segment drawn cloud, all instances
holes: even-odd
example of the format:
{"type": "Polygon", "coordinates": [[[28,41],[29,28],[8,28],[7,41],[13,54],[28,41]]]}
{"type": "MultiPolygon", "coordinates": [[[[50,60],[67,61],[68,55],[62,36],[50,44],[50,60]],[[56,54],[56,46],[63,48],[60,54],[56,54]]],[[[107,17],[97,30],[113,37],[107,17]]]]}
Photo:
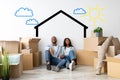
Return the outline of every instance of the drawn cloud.
{"type": "Polygon", "coordinates": [[[37,25],[38,23],[38,21],[34,18],[32,19],[30,19],[26,21],[26,25],[37,25]]]}
{"type": "Polygon", "coordinates": [[[15,16],[18,17],[32,17],[33,16],[33,12],[32,9],[26,8],[21,7],[21,9],[20,7],[17,11],[16,9],[15,16]]]}
{"type": "Polygon", "coordinates": [[[82,8],[76,8],[75,10],[74,8],[73,14],[77,15],[78,14],[86,14],[86,10],[85,10],[82,8]]]}

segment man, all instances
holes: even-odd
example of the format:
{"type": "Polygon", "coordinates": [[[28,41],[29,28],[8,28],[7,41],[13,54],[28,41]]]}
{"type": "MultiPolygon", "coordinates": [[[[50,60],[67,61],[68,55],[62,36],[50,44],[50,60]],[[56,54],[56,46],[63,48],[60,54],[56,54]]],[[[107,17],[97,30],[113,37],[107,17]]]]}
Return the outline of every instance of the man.
{"type": "Polygon", "coordinates": [[[66,60],[64,59],[60,59],[61,47],[62,46],[57,45],[57,40],[55,36],[54,35],[51,39],[52,44],[47,46],[46,48],[45,55],[46,60],[47,70],[51,70],[51,65],[56,65],[56,70],[55,71],[59,72],[61,67],[65,64],[66,60]]]}

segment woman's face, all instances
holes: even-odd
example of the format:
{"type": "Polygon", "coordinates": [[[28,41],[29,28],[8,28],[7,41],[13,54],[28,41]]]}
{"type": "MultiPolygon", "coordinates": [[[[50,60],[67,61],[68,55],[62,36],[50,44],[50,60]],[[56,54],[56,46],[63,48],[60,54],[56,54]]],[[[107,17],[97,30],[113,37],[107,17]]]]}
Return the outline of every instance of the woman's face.
{"type": "Polygon", "coordinates": [[[70,43],[69,39],[66,39],[65,42],[68,46],[70,43]]]}

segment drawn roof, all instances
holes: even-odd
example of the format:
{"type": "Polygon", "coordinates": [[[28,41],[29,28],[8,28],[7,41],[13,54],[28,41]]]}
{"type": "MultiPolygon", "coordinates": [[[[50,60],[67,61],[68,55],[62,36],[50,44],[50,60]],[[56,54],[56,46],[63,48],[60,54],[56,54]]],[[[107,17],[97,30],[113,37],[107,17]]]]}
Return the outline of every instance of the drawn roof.
{"type": "Polygon", "coordinates": [[[34,27],[36,30],[36,37],[38,37],[38,31],[39,29],[38,28],[45,23],[53,18],[61,13],[63,14],[74,21],[80,25],[84,28],[84,37],[86,37],[86,29],[88,29],[88,27],[84,24],[73,17],[62,10],[61,10],[57,12],[45,20],[40,23],[34,27]]]}

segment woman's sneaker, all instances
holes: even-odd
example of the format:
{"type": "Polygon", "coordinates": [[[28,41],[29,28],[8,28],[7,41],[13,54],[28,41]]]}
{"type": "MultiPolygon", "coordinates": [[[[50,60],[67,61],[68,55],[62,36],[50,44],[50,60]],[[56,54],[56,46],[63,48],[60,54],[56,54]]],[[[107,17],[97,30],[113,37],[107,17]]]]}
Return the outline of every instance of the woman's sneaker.
{"type": "Polygon", "coordinates": [[[72,72],[74,70],[75,66],[75,62],[73,61],[69,64],[69,68],[72,72]]]}
{"type": "Polygon", "coordinates": [[[51,65],[49,64],[46,65],[47,69],[47,70],[51,70],[51,65]]]}

